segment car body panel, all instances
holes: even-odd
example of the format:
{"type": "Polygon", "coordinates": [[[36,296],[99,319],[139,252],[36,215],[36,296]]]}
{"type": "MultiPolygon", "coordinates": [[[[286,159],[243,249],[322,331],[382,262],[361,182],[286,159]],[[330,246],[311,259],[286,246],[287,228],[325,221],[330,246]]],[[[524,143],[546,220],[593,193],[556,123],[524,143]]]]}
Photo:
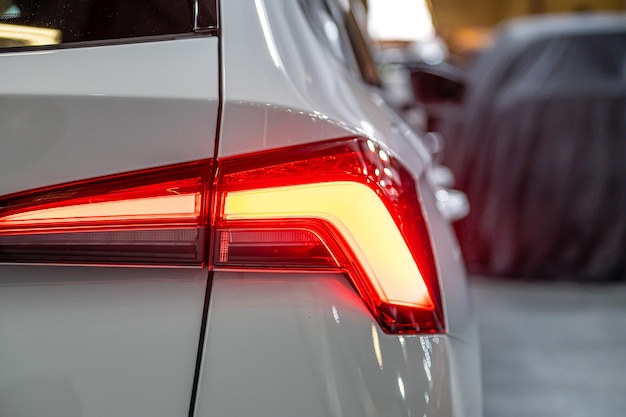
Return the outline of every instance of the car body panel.
{"type": "Polygon", "coordinates": [[[403,336],[384,333],[345,274],[263,271],[238,272],[200,268],[132,268],[93,266],[0,265],[0,411],[12,417],[52,416],[235,416],[342,415],[429,416],[480,416],[480,377],[474,324],[468,303],[465,275],[449,224],[437,210],[433,185],[429,180],[432,158],[422,142],[386,105],[378,88],[365,85],[354,70],[334,59],[311,29],[299,2],[272,0],[226,0],[221,3],[220,39],[205,37],[158,42],[0,55],[0,97],[7,116],[10,152],[0,154],[0,195],[64,182],[194,160],[226,157],[356,135],[378,142],[414,174],[431,232],[431,241],[439,273],[447,331],[441,334],[403,336]],[[40,81],[55,73],[56,83],[40,81]]]}
{"type": "Polygon", "coordinates": [[[481,416],[480,365],[476,339],[476,327],[470,310],[463,266],[449,223],[438,213],[434,193],[437,189],[426,174],[433,160],[420,139],[385,103],[378,89],[364,85],[357,74],[333,58],[313,33],[299,3],[268,0],[231,0],[221,3],[222,25],[223,116],[217,155],[221,158],[357,135],[378,142],[412,171],[418,182],[438,264],[447,325],[446,335],[406,336],[384,334],[345,275],[316,273],[242,272],[214,271],[196,405],[196,417],[221,416],[358,415],[481,416]]]}
{"type": "MultiPolygon", "coordinates": [[[[223,46],[224,94],[225,107],[218,152],[219,158],[305,143],[356,135],[372,139],[386,147],[421,180],[421,195],[429,203],[426,213],[436,223],[435,230],[443,232],[435,240],[444,246],[438,259],[445,260],[452,252],[454,261],[445,275],[458,278],[450,285],[449,292],[459,290],[459,299],[466,299],[467,292],[459,249],[455,244],[449,226],[441,217],[434,202],[434,193],[438,186],[431,183],[425,172],[431,165],[431,157],[420,139],[385,103],[379,94],[367,88],[348,71],[326,54],[312,33],[306,33],[306,20],[298,23],[297,18],[304,19],[296,2],[292,5],[279,2],[256,0],[242,0],[224,3],[222,12],[225,21],[232,23],[223,27],[223,46]],[[263,24],[258,21],[267,17],[258,15],[257,9],[271,10],[274,20],[281,23],[271,27],[277,40],[286,38],[276,26],[293,22],[300,27],[297,36],[310,37],[310,46],[304,50],[288,49],[284,52],[276,42],[272,53],[265,49],[265,62],[253,52],[260,47],[259,38],[263,39],[263,24]],[[339,98],[350,102],[337,103],[331,91],[317,92],[305,82],[299,87],[291,80],[301,75],[301,68],[292,69],[286,65],[276,69],[273,59],[267,58],[273,54],[284,55],[297,62],[290,52],[301,54],[301,60],[307,59],[304,55],[321,55],[308,66],[310,82],[314,85],[334,85],[335,90],[346,91],[339,98]],[[243,81],[251,79],[249,69],[257,58],[259,62],[254,69],[260,73],[271,72],[275,69],[283,76],[273,81],[282,86],[286,84],[291,88],[272,88],[262,81],[254,88],[243,81]],[[283,106],[296,105],[289,102],[291,95],[300,97],[299,107],[292,110],[283,106]],[[251,40],[249,47],[242,47],[243,34],[251,40]],[[262,103],[253,101],[263,94],[267,95],[262,103]],[[316,78],[311,74],[316,71],[320,74],[316,78]],[[242,62],[247,55],[251,61],[242,62]],[[242,84],[248,86],[248,90],[241,88],[242,84]],[[243,26],[248,31],[237,30],[243,26]],[[313,65],[317,61],[325,65],[313,65]],[[254,28],[261,32],[255,35],[254,28]],[[332,70],[327,67],[337,64],[332,70]]],[[[466,302],[455,308],[455,317],[468,317],[466,302]]],[[[452,327],[452,332],[468,327],[462,321],[452,327]]],[[[287,58],[280,58],[279,62],[288,62],[287,58]]],[[[294,31],[289,25],[285,30],[294,31]]]]}
{"type": "Polygon", "coordinates": [[[216,38],[201,37],[169,41],[14,53],[10,52],[0,54],[0,124],[2,128],[2,148],[0,154],[0,195],[76,180],[212,157],[214,152],[218,102],[218,46],[216,38]]]}
{"type": "Polygon", "coordinates": [[[447,383],[450,377],[449,350],[449,337],[437,335],[427,336],[401,336],[385,334],[370,314],[357,293],[342,274],[282,274],[219,272],[214,277],[196,416],[321,416],[361,415],[365,416],[452,415],[450,394],[447,383]]]}
{"type": "Polygon", "coordinates": [[[302,12],[299,2],[284,2],[256,0],[222,2],[222,14],[225,23],[222,28],[224,85],[224,103],[223,126],[217,156],[223,157],[273,148],[356,135],[373,139],[397,151],[400,159],[409,158],[406,162],[419,173],[431,156],[419,140],[408,141],[399,127],[400,119],[390,120],[388,112],[383,111],[384,101],[375,90],[367,88],[355,74],[335,59],[320,43],[302,12]],[[241,123],[244,117],[247,123],[241,123]]]}
{"type": "Polygon", "coordinates": [[[187,416],[193,383],[207,276],[206,269],[161,269],[3,265],[0,269],[0,409],[4,417],[54,416],[91,417],[124,415],[147,416],[187,416]]]}
{"type": "Polygon", "coordinates": [[[440,281],[446,318],[450,364],[450,379],[453,405],[453,409],[461,415],[482,416],[482,408],[481,360],[480,356],[477,324],[470,300],[465,270],[462,261],[462,256],[460,248],[447,222],[436,208],[436,200],[432,193],[425,191],[434,186],[423,176],[419,184],[425,216],[429,225],[438,269],[441,277],[440,281]]]}
{"type": "MultiPolygon", "coordinates": [[[[192,394],[208,274],[207,268],[130,268],[95,266],[0,265],[0,415],[11,417],[57,416],[74,417],[137,416],[165,417],[188,415],[192,394]]],[[[189,39],[0,54],[0,123],[3,127],[0,154],[0,195],[72,181],[213,157],[218,111],[218,40],[209,36],[189,39]]]]}

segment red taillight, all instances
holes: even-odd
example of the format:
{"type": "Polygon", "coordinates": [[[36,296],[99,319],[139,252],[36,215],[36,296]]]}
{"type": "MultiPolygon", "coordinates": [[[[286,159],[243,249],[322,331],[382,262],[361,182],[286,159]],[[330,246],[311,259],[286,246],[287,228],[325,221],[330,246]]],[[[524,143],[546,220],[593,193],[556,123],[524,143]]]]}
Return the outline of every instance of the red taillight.
{"type": "Polygon", "coordinates": [[[347,272],[373,314],[386,331],[396,333],[437,332],[444,330],[437,279],[428,230],[424,221],[413,177],[398,161],[372,141],[356,138],[220,160],[214,186],[213,241],[212,263],[216,269],[256,269],[265,268],[313,271],[321,269],[347,272]]]}
{"type": "Polygon", "coordinates": [[[205,239],[207,185],[211,164],[209,160],[193,163],[137,172],[45,188],[6,197],[0,200],[0,262],[165,265],[202,265],[205,239]]]}
{"type": "Polygon", "coordinates": [[[69,264],[202,266],[208,262],[215,270],[263,270],[332,271],[346,273],[383,329],[391,333],[445,332],[436,270],[430,240],[413,177],[396,159],[374,142],[359,137],[228,158],[218,161],[214,178],[211,161],[203,161],[56,186],[0,198],[0,262],[15,262],[69,264]],[[208,235],[209,210],[212,231],[208,235]],[[211,251],[203,249],[209,239],[211,251]]]}

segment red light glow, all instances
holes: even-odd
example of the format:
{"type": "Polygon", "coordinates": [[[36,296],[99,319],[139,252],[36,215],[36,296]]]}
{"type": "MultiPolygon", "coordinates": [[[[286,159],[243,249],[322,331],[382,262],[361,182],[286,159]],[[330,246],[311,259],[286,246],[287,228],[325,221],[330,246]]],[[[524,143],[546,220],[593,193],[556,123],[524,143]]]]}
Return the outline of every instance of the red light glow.
{"type": "Polygon", "coordinates": [[[194,163],[143,171],[55,186],[6,197],[0,200],[0,261],[7,262],[136,264],[202,265],[206,217],[204,213],[206,189],[210,167],[210,161],[194,163]]]}
{"type": "Polygon", "coordinates": [[[0,262],[68,264],[201,266],[209,262],[213,269],[269,271],[329,271],[345,273],[377,321],[386,332],[408,334],[445,332],[437,274],[430,239],[413,176],[390,152],[371,140],[349,138],[341,140],[287,148],[219,160],[215,166],[208,160],[93,179],[33,190],[0,198],[0,262]],[[211,251],[204,251],[210,235],[211,251]],[[210,221],[211,233],[206,233],[210,221]]]}
{"type": "MultiPolygon", "coordinates": [[[[216,180],[214,224],[221,235],[215,238],[221,242],[219,252],[213,255],[215,268],[254,268],[269,264],[287,269],[323,268],[347,272],[373,314],[386,331],[396,333],[439,332],[444,330],[437,278],[428,232],[421,211],[414,180],[409,172],[388,152],[373,142],[356,138],[232,158],[218,162],[220,174],[216,180]],[[220,237],[229,230],[251,233],[258,229],[270,227],[276,231],[307,230],[319,239],[317,256],[302,256],[297,244],[287,245],[295,251],[280,251],[280,262],[276,262],[276,247],[283,239],[290,240],[286,235],[274,234],[268,243],[270,250],[263,255],[238,258],[236,262],[223,254],[229,250],[231,244],[220,237]]],[[[237,248],[240,252],[253,253],[253,247],[242,241],[237,248]]]]}

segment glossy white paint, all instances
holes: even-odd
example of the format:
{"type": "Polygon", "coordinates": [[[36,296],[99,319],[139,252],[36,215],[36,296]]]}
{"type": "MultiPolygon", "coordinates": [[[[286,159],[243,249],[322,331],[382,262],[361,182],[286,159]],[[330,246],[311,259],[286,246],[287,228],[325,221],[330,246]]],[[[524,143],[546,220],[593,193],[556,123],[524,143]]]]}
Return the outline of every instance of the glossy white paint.
{"type": "MultiPolygon", "coordinates": [[[[0,265],[0,416],[13,417],[61,416],[70,417],[146,416],[155,417],[187,416],[192,392],[208,272],[204,269],[122,268],[0,265]]],[[[0,146],[0,195],[70,181],[212,157],[214,153],[218,102],[218,39],[200,37],[172,41],[66,49],[53,51],[0,54],[0,125],[3,131],[0,146]]]]}
{"type": "Polygon", "coordinates": [[[421,141],[386,105],[376,89],[365,86],[353,72],[343,67],[318,41],[296,1],[262,0],[228,0],[221,3],[224,110],[218,153],[221,157],[354,135],[365,136],[387,146],[420,179],[419,186],[431,231],[441,282],[449,334],[433,336],[400,336],[383,334],[359,297],[343,276],[319,274],[241,273],[214,272],[196,413],[197,417],[220,415],[245,416],[379,416],[481,416],[480,368],[475,323],[471,312],[460,254],[448,223],[437,209],[434,193],[440,188],[425,175],[432,158],[421,141]]]}
{"type": "Polygon", "coordinates": [[[38,52],[0,53],[0,124],[2,131],[0,158],[0,195],[63,182],[210,157],[214,154],[218,93],[218,58],[216,38],[196,38],[182,40],[80,48],[38,52]]]}
{"type": "Polygon", "coordinates": [[[428,191],[432,186],[424,176],[419,183],[420,192],[428,223],[440,277],[440,281],[450,344],[449,358],[451,362],[450,390],[454,393],[451,397],[454,403],[453,408],[459,415],[474,416],[482,416],[482,392],[480,358],[477,324],[470,301],[461,251],[448,223],[436,208],[437,201],[432,191],[428,191]]]}
{"type": "MultiPolygon", "coordinates": [[[[280,0],[225,0],[221,2],[223,62],[218,68],[218,39],[210,38],[0,55],[0,119],[4,132],[0,161],[0,195],[61,182],[210,157],[214,154],[218,99],[218,70],[223,72],[223,111],[218,153],[221,157],[354,135],[366,136],[388,147],[420,179],[419,186],[431,231],[440,275],[448,330],[447,335],[401,336],[384,334],[345,277],[337,274],[252,273],[214,272],[194,416],[428,416],[480,416],[480,383],[475,327],[471,314],[460,256],[448,224],[437,211],[433,185],[425,179],[432,159],[419,139],[384,103],[376,89],[365,86],[353,72],[343,67],[322,47],[300,11],[299,2],[280,0]]],[[[0,415],[14,417],[51,416],[77,417],[134,416],[188,416],[208,271],[204,269],[168,269],[0,265],[0,415]]]]}
{"type": "Polygon", "coordinates": [[[446,336],[395,336],[384,334],[371,316],[358,295],[342,275],[324,274],[279,274],[227,273],[215,273],[212,289],[209,318],[196,416],[205,417],[216,415],[245,417],[308,416],[445,416],[469,414],[453,414],[449,381],[452,374],[450,369],[451,339],[446,336]]]}
{"type": "Polygon", "coordinates": [[[0,269],[0,415],[10,417],[62,416],[67,417],[138,416],[187,416],[195,367],[207,275],[204,269],[149,269],[3,265],[0,269]]]}
{"type": "Polygon", "coordinates": [[[385,103],[375,90],[366,88],[362,81],[340,63],[320,43],[296,1],[236,0],[222,2],[223,29],[224,113],[218,156],[227,156],[257,151],[264,149],[305,143],[354,135],[364,136],[386,144],[419,171],[430,157],[420,141],[406,138],[408,128],[398,117],[383,109],[385,103]],[[259,10],[265,11],[260,17],[259,10]]]}

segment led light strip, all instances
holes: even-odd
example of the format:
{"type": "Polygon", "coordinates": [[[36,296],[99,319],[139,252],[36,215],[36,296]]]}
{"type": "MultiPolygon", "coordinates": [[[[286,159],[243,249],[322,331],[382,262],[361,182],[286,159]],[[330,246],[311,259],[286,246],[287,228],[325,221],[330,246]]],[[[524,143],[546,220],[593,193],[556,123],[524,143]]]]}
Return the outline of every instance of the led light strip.
{"type": "Polygon", "coordinates": [[[95,203],[36,210],[7,216],[0,220],[0,227],[27,226],[31,224],[44,225],[69,222],[76,223],[99,221],[110,219],[117,221],[122,221],[135,218],[146,219],[155,219],[182,220],[186,219],[195,220],[198,216],[201,197],[200,193],[174,195],[95,203]]]}
{"type": "Polygon", "coordinates": [[[380,296],[382,301],[393,304],[417,307],[429,310],[435,309],[421,274],[401,234],[385,206],[372,189],[360,183],[346,181],[269,188],[246,191],[226,192],[224,210],[224,220],[247,220],[281,218],[321,218],[333,224],[342,234],[358,258],[380,296]],[[378,222],[372,224],[372,218],[378,222]]]}

